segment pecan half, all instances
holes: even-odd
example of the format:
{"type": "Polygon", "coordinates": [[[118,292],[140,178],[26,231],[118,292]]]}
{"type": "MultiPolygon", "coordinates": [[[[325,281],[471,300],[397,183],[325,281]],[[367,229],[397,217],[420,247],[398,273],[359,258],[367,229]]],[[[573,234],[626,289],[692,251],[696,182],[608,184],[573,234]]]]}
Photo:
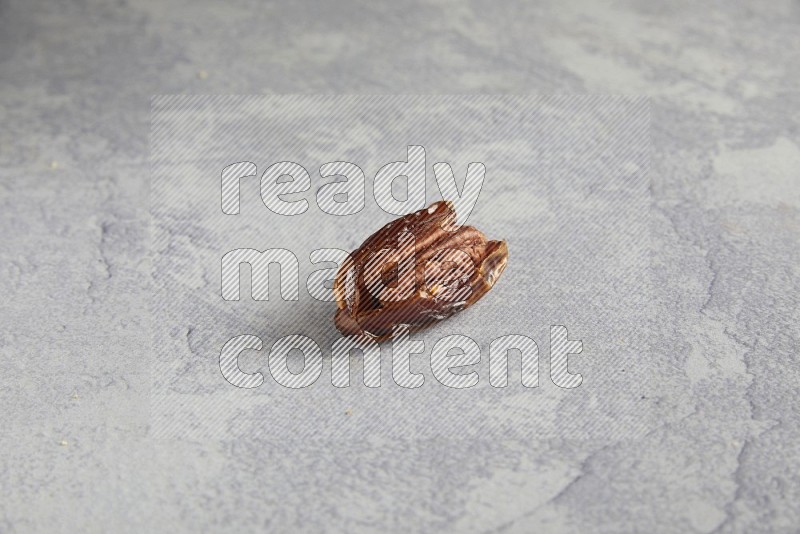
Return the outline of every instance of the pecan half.
{"type": "Polygon", "coordinates": [[[392,221],[368,238],[339,269],[333,287],[338,306],[334,324],[344,335],[365,335],[382,341],[392,336],[392,326],[399,324],[408,325],[411,331],[420,330],[473,304],[491,289],[506,267],[508,252],[505,241],[491,241],[475,228],[468,226],[455,227],[456,216],[452,202],[440,201],[427,208],[392,221]]]}

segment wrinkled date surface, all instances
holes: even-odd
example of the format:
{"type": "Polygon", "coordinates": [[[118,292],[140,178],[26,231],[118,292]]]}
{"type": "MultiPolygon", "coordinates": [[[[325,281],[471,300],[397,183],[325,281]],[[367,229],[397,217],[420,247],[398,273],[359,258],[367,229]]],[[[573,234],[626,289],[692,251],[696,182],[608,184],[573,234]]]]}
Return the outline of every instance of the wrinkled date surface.
{"type": "Polygon", "coordinates": [[[422,329],[473,304],[491,289],[505,268],[509,254],[505,241],[491,241],[475,228],[468,226],[455,227],[456,216],[452,203],[440,200],[423,210],[407,215],[388,224],[367,239],[340,268],[334,282],[334,292],[338,306],[335,318],[336,327],[345,335],[364,335],[381,340],[390,338],[393,325],[406,324],[412,331],[422,329]]]}

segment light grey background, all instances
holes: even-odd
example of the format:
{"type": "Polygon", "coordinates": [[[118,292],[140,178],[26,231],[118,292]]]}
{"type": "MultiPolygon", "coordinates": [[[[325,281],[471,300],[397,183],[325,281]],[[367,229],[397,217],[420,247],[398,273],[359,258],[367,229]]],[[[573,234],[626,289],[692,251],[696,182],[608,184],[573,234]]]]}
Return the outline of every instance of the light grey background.
{"type": "Polygon", "coordinates": [[[798,220],[800,7],[796,1],[656,4],[646,1],[525,3],[469,2],[304,2],[265,4],[247,1],[137,2],[2,0],[0,6],[0,161],[2,300],[0,419],[0,531],[236,531],[241,529],[371,531],[538,531],[792,532],[800,521],[800,412],[796,398],[798,378],[798,220]],[[649,354],[659,394],[637,400],[659,408],[662,418],[640,438],[613,444],[546,439],[494,440],[354,441],[335,445],[311,438],[304,442],[159,441],[148,438],[148,146],[150,95],[181,92],[208,93],[337,92],[353,93],[486,92],[516,93],[597,92],[643,94],[652,97],[652,266],[655,346],[649,354]]]}
{"type": "MultiPolygon", "coordinates": [[[[649,103],[646,97],[595,96],[325,96],[293,95],[254,97],[165,96],[154,98],[152,119],[153,387],[150,398],[151,436],[228,441],[255,437],[266,443],[304,441],[310,438],[343,440],[417,440],[435,438],[504,442],[553,439],[599,443],[639,437],[659,423],[658,407],[642,397],[658,395],[657,364],[649,355],[651,308],[649,241],[649,103]],[[413,337],[424,342],[424,353],[413,357],[411,368],[426,380],[418,390],[401,389],[392,379],[392,343],[383,344],[381,390],[364,387],[362,357],[352,358],[351,387],[345,391],[331,386],[331,345],[341,336],[332,324],[336,303],[313,300],[305,285],[310,273],[321,268],[310,263],[310,252],[324,247],[352,251],[372,233],[398,216],[383,212],[373,194],[373,176],[388,162],[407,159],[407,144],[425,147],[426,201],[419,208],[442,199],[432,167],[437,162],[448,162],[462,187],[468,162],[482,162],[486,176],[469,221],[493,239],[506,239],[510,261],[498,284],[477,305],[413,337]],[[277,267],[271,270],[269,301],[250,299],[250,268],[244,269],[239,301],[224,301],[220,295],[221,259],[228,251],[244,248],[283,248],[299,260],[300,291],[297,302],[280,299],[277,267]],[[267,355],[278,338],[296,334],[311,337],[323,351],[322,377],[302,392],[281,387],[270,375],[267,355]],[[430,359],[435,342],[453,333],[471,337],[482,351],[476,388],[451,390],[432,377],[430,359]],[[357,214],[336,217],[320,210],[315,194],[327,182],[317,171],[323,163],[340,160],[357,163],[365,174],[366,206],[357,214]],[[528,335],[540,346],[540,388],[527,389],[521,386],[519,355],[511,355],[509,387],[495,390],[489,383],[489,342],[508,334],[528,335]],[[295,161],[310,173],[311,190],[287,197],[308,201],[308,211],[291,217],[269,211],[260,198],[260,176],[277,161],[295,161]],[[219,355],[227,340],[246,333],[261,338],[263,349],[242,354],[241,366],[247,373],[262,372],[267,381],[255,391],[238,390],[221,377],[219,355]],[[584,351],[571,358],[570,370],[583,375],[584,385],[568,392],[550,380],[550,325],[566,325],[571,339],[581,339],[584,351]],[[221,169],[243,160],[254,162],[261,171],[240,181],[240,214],[227,216],[220,208],[221,169]]],[[[300,354],[291,354],[290,368],[297,373],[304,366],[300,354]]]]}

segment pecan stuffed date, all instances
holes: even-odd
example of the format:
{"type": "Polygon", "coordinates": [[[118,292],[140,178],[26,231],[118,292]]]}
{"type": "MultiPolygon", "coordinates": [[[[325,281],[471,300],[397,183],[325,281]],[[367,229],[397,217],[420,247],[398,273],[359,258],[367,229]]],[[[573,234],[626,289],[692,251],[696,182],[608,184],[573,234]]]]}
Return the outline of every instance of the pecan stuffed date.
{"type": "Polygon", "coordinates": [[[371,236],[343,263],[336,276],[333,289],[338,305],[334,324],[344,335],[363,335],[380,340],[391,338],[393,325],[404,324],[412,331],[422,329],[473,304],[489,291],[506,267],[508,252],[505,241],[491,241],[475,228],[468,226],[455,227],[456,215],[452,202],[440,201],[427,208],[400,218],[388,224],[371,236]]]}

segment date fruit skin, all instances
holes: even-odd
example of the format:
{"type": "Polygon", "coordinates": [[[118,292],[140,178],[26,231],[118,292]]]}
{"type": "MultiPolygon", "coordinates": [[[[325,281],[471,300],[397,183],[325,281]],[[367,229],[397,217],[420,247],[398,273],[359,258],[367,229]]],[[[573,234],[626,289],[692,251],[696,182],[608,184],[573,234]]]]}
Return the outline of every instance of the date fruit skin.
{"type": "Polygon", "coordinates": [[[380,341],[391,338],[393,325],[406,324],[410,331],[418,331],[474,304],[491,289],[507,265],[508,249],[505,241],[488,240],[483,233],[470,226],[455,227],[456,215],[452,201],[438,201],[427,208],[407,215],[389,223],[371,236],[343,263],[336,275],[333,289],[338,308],[334,320],[337,329],[345,335],[363,335],[380,341]]]}

